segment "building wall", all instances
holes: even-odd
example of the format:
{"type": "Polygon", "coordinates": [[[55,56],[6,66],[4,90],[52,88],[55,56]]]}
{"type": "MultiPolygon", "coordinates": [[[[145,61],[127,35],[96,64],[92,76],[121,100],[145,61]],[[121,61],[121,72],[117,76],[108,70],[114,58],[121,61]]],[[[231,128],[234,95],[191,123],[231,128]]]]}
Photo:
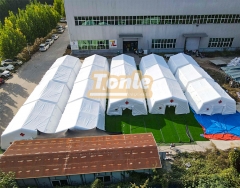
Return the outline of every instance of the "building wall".
{"type": "Polygon", "coordinates": [[[240,47],[240,35],[238,31],[240,30],[240,23],[214,24],[187,24],[165,25],[119,25],[97,26],[75,26],[74,16],[135,16],[168,15],[203,15],[226,14],[239,14],[240,0],[231,0],[231,3],[225,0],[200,0],[202,1],[184,0],[179,1],[173,0],[120,0],[122,1],[112,0],[109,4],[109,0],[103,0],[99,1],[93,0],[67,0],[65,4],[69,33],[70,41],[87,40],[101,40],[117,39],[117,46],[116,50],[120,50],[123,49],[123,39],[119,38],[119,34],[134,34],[139,33],[143,35],[143,38],[138,39],[138,48],[149,49],[152,51],[181,51],[184,49],[185,39],[181,34],[188,33],[205,33],[209,36],[201,39],[199,47],[202,51],[217,50],[217,48],[208,49],[209,38],[234,38],[232,49],[240,47]],[[151,45],[152,43],[152,39],[177,39],[175,49],[152,49],[151,45]]]}
{"type": "MultiPolygon", "coordinates": [[[[90,184],[98,177],[103,178],[106,176],[110,176],[110,180],[109,182],[105,182],[105,184],[117,183],[118,182],[125,181],[129,176],[127,172],[106,172],[104,173],[85,174],[81,175],[61,176],[55,177],[38,178],[24,179],[20,179],[16,180],[18,185],[18,187],[23,188],[30,186],[28,187],[51,188],[53,187],[52,181],[57,181],[61,182],[61,180],[63,181],[67,181],[68,183],[68,185],[76,186],[81,185],[90,184]]],[[[144,172],[149,173],[150,170],[140,170],[136,172],[144,172]]]]}

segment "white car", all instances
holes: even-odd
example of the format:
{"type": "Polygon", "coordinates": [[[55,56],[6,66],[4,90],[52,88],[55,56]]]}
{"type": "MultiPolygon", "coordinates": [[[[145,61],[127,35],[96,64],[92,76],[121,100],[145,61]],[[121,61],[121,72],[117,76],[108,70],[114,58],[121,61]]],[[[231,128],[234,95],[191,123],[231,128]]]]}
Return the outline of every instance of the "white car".
{"type": "Polygon", "coordinates": [[[2,63],[2,67],[1,65],[0,70],[14,70],[14,66],[10,64],[4,63],[2,63]]]}
{"type": "Polygon", "coordinates": [[[54,39],[47,39],[46,42],[47,43],[51,46],[54,42],[54,39]]]}
{"type": "Polygon", "coordinates": [[[42,52],[48,50],[49,48],[50,47],[48,43],[42,43],[41,45],[40,43],[39,50],[42,52]]]}
{"type": "Polygon", "coordinates": [[[12,75],[11,72],[10,72],[7,70],[4,71],[0,70],[0,77],[3,78],[7,78],[11,76],[12,75]]]}
{"type": "Polygon", "coordinates": [[[24,63],[22,61],[15,59],[11,60],[13,59],[7,59],[3,61],[2,60],[1,64],[5,63],[8,64],[17,65],[21,65],[24,63]]]}
{"type": "Polygon", "coordinates": [[[63,33],[64,31],[64,29],[62,28],[60,28],[56,31],[59,33],[63,33]]]}
{"type": "Polygon", "coordinates": [[[53,34],[52,37],[53,40],[56,40],[60,37],[56,34],[53,34]]]}
{"type": "Polygon", "coordinates": [[[66,23],[67,22],[66,19],[62,18],[60,19],[60,23],[66,23]]]}

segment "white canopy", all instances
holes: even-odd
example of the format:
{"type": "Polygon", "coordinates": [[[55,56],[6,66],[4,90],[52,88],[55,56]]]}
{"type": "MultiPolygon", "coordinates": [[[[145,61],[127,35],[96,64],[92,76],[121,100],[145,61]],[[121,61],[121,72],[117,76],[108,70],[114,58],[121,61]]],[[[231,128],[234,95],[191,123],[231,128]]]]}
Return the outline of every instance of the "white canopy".
{"type": "Polygon", "coordinates": [[[189,83],[192,83],[190,82],[195,81],[204,78],[214,81],[209,75],[208,73],[204,71],[201,67],[190,64],[187,65],[178,69],[176,72],[175,76],[181,87],[184,93],[189,83]]]}
{"type": "Polygon", "coordinates": [[[175,108],[175,114],[184,114],[189,113],[189,109],[188,102],[179,85],[177,81],[172,80],[163,78],[158,80],[154,81],[151,87],[152,95],[152,97],[148,98],[147,98],[149,113],[154,114],[165,114],[165,110],[167,106],[174,106],[175,108]]]}
{"type": "Polygon", "coordinates": [[[100,91],[104,94],[103,97],[90,97],[89,92],[94,89],[96,80],[92,80],[92,71],[103,71],[109,70],[108,63],[106,58],[98,55],[92,55],[84,60],[83,65],[81,69],[78,74],[66,107],[59,124],[56,132],[58,132],[70,129],[73,130],[86,130],[94,128],[98,128],[102,130],[106,129],[105,128],[105,114],[106,102],[107,90],[100,91]]]}
{"type": "Polygon", "coordinates": [[[37,135],[37,130],[47,133],[54,133],[56,129],[62,114],[61,110],[60,110],[56,104],[47,102],[41,101],[38,100],[25,105],[21,107],[1,136],[1,147],[2,149],[6,149],[12,142],[16,140],[31,139],[35,138],[37,135]]]}
{"type": "Polygon", "coordinates": [[[56,132],[60,132],[68,129],[73,130],[87,130],[92,129],[97,127],[98,128],[104,130],[105,128],[105,115],[103,109],[100,107],[99,102],[91,100],[84,98],[82,98],[69,103],[68,103],[58,126],[56,132]]]}
{"type": "Polygon", "coordinates": [[[216,82],[202,78],[204,79],[197,80],[189,83],[186,90],[185,94],[187,98],[192,109],[198,114],[205,114],[209,115],[221,113],[219,114],[232,114],[236,113],[236,102],[219,86],[216,82]]]}
{"type": "Polygon", "coordinates": [[[129,78],[137,71],[135,62],[133,57],[128,56],[123,54],[115,57],[112,59],[110,73],[110,78],[121,76],[122,78],[121,85],[120,82],[117,84],[124,86],[120,93],[119,93],[113,88],[111,89],[110,82],[108,86],[110,88],[108,91],[109,96],[107,114],[110,115],[122,115],[122,110],[128,109],[132,110],[132,114],[133,116],[138,115],[146,115],[147,113],[147,109],[146,105],[145,96],[143,92],[142,87],[139,76],[137,73],[136,76],[132,77],[131,83],[139,83],[140,85],[138,92],[138,96],[136,96],[132,95],[134,91],[130,85],[132,84],[123,84],[128,82],[128,78],[129,78]]]}
{"type": "Polygon", "coordinates": [[[102,108],[104,112],[106,108],[106,96],[104,97],[96,97],[94,98],[89,96],[90,93],[88,92],[94,88],[95,83],[94,81],[90,79],[87,79],[80,82],[75,83],[73,89],[69,98],[68,103],[69,103],[78,99],[83,98],[84,98],[92,100],[97,101],[101,104],[101,108],[102,108]]]}
{"type": "Polygon", "coordinates": [[[41,84],[37,86],[28,98],[23,105],[25,105],[35,101],[38,100],[44,101],[52,103],[57,104],[57,105],[61,111],[62,112],[63,112],[68,100],[69,96],[70,96],[70,92],[66,85],[64,84],[52,81],[48,81],[50,82],[44,82],[41,84]]]}
{"type": "Polygon", "coordinates": [[[151,55],[144,56],[141,60],[139,67],[142,73],[142,75],[147,75],[152,77],[153,79],[153,81],[159,79],[164,78],[168,78],[174,80],[175,80],[175,78],[168,66],[163,57],[153,54],[149,54],[151,55]]]}
{"type": "Polygon", "coordinates": [[[77,75],[82,65],[82,64],[79,59],[79,58],[74,57],[69,55],[65,55],[65,56],[58,58],[53,64],[50,68],[50,69],[55,68],[61,66],[62,66],[72,69],[76,75],[77,75]]]}
{"type": "Polygon", "coordinates": [[[63,56],[65,57],[58,58],[52,66],[47,72],[44,76],[39,84],[34,90],[24,104],[19,110],[3,133],[1,137],[1,145],[4,150],[15,140],[31,139],[36,137],[38,130],[45,133],[53,133],[55,132],[63,111],[65,107],[75,80],[76,74],[79,70],[81,66],[79,59],[71,56],[63,56]]]}
{"type": "Polygon", "coordinates": [[[176,72],[178,68],[185,66],[189,64],[196,65],[194,66],[199,66],[197,62],[190,56],[183,53],[179,53],[179,54],[171,56],[168,62],[168,65],[173,74],[175,75],[176,72]]]}
{"type": "Polygon", "coordinates": [[[141,62],[139,67],[143,74],[143,76],[150,76],[153,78],[153,82],[151,86],[148,90],[148,95],[146,96],[151,96],[147,98],[149,113],[156,114],[165,114],[165,110],[167,106],[175,106],[175,113],[178,114],[184,114],[189,113],[189,108],[187,100],[182,91],[178,83],[170,70],[168,66],[163,58],[157,55],[152,54],[142,58],[141,62]]]}
{"type": "Polygon", "coordinates": [[[68,88],[71,91],[75,81],[77,74],[70,68],[62,66],[58,66],[60,67],[51,68],[53,69],[48,70],[44,76],[39,84],[40,86],[43,82],[44,83],[47,81],[53,80],[53,81],[65,84],[68,88]]]}

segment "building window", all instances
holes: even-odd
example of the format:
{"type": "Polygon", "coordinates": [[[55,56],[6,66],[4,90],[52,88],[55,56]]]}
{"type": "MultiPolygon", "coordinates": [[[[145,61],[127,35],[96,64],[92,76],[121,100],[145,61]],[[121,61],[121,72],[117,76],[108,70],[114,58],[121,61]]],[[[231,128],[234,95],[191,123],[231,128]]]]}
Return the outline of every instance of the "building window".
{"type": "Polygon", "coordinates": [[[101,26],[106,25],[149,25],[170,24],[211,24],[232,23],[240,23],[240,15],[238,14],[230,14],[226,15],[220,14],[218,15],[168,15],[160,16],[162,15],[150,16],[87,16],[83,17],[75,16],[74,18],[75,24],[76,26],[80,25],[89,26],[97,25],[101,26]]]}
{"type": "Polygon", "coordinates": [[[88,50],[103,49],[109,49],[109,40],[80,40],[78,41],[79,49],[82,50],[88,50]]]}
{"type": "Polygon", "coordinates": [[[152,48],[158,49],[161,48],[175,48],[176,40],[177,39],[152,39],[152,48]]]}
{"type": "Polygon", "coordinates": [[[231,47],[232,45],[233,39],[235,38],[210,38],[209,40],[208,47],[213,48],[224,48],[231,47]]]}
{"type": "Polygon", "coordinates": [[[99,176],[95,178],[98,179],[105,183],[110,182],[111,182],[111,177],[109,176],[99,176]]]}

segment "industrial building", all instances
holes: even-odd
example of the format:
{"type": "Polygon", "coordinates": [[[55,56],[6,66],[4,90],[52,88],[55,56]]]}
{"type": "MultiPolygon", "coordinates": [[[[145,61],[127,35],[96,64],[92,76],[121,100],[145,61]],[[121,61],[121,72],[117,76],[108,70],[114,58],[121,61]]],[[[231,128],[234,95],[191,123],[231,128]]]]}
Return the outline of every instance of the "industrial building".
{"type": "Polygon", "coordinates": [[[103,0],[99,1],[95,0],[69,0],[65,2],[65,8],[68,25],[70,41],[73,54],[85,54],[119,52],[131,52],[135,49],[142,49],[152,53],[163,52],[182,52],[185,50],[214,51],[219,50],[234,50],[240,46],[240,36],[238,31],[240,30],[240,16],[239,12],[240,0],[231,0],[231,2],[224,0],[214,0],[216,1],[203,0],[199,1],[185,0],[178,1],[174,0],[115,0],[103,0]]]}
{"type": "Polygon", "coordinates": [[[100,179],[106,184],[111,184],[128,180],[129,176],[129,171],[133,171],[151,173],[153,168],[161,168],[161,162],[156,143],[152,134],[153,133],[146,133],[142,134],[115,135],[74,138],[59,138],[32,140],[15,141],[6,151],[0,159],[0,167],[3,172],[14,172],[18,187],[40,187],[49,188],[59,186],[75,185],[74,186],[89,184],[93,182],[96,178],[100,179]]]}

